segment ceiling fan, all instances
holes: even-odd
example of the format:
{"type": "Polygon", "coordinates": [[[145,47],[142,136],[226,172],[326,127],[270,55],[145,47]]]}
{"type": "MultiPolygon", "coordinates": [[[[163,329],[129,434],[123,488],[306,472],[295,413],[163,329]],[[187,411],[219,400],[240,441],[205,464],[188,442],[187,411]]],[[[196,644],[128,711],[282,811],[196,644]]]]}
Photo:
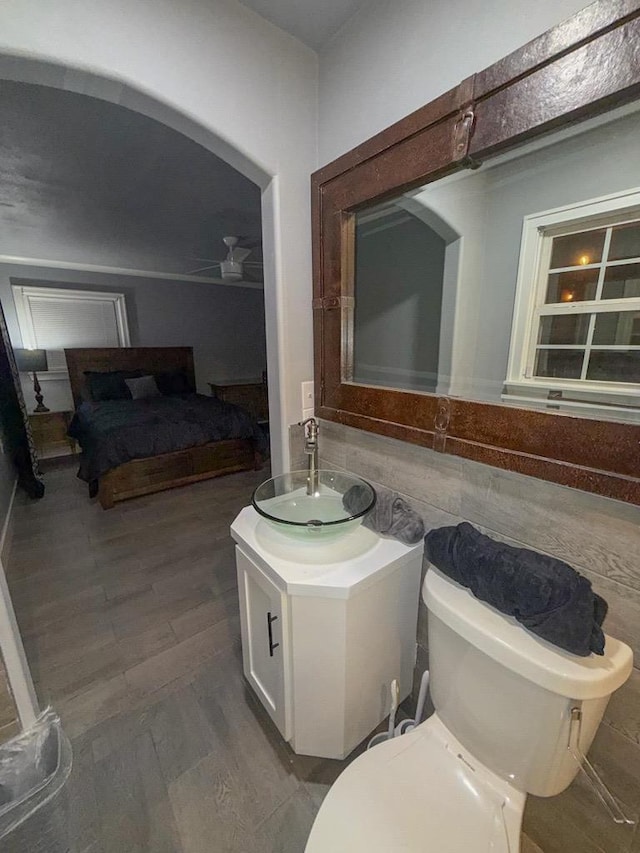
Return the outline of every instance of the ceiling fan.
{"type": "Polygon", "coordinates": [[[252,247],[239,247],[238,244],[240,238],[236,236],[226,236],[222,238],[228,250],[227,257],[221,260],[205,259],[203,258],[199,260],[207,261],[209,265],[191,271],[189,274],[193,275],[220,267],[220,277],[225,280],[234,281],[242,280],[244,275],[244,267],[256,267],[262,269],[263,265],[260,261],[246,261],[246,259],[252,251],[252,247]]]}

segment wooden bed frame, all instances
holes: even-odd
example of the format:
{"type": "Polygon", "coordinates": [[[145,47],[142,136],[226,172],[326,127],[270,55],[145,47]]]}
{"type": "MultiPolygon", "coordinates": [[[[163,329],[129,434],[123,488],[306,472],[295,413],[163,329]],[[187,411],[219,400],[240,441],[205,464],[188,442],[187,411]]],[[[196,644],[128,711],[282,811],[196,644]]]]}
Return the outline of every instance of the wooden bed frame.
{"type": "MultiPolygon", "coordinates": [[[[117,502],[229,473],[261,468],[263,463],[261,455],[255,451],[249,439],[234,439],[214,442],[152,457],[133,460],[116,467],[101,477],[99,483],[98,498],[103,509],[111,508],[117,502]]],[[[119,370],[142,370],[151,374],[176,370],[184,371],[195,390],[195,380],[192,347],[169,347],[157,348],[146,347],[142,348],[100,348],[64,349],[75,407],[88,398],[85,379],[85,371],[105,372],[119,370]]]]}

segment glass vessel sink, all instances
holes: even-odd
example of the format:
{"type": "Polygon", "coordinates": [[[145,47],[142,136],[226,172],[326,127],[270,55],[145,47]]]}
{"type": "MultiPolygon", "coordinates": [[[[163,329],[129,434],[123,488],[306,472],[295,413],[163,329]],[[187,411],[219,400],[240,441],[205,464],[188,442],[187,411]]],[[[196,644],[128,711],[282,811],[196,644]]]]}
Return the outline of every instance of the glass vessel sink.
{"type": "Polygon", "coordinates": [[[313,495],[307,495],[307,482],[308,474],[306,470],[290,472],[267,480],[257,487],[252,496],[252,505],[261,516],[283,533],[296,536],[318,536],[323,537],[341,535],[359,526],[366,515],[375,505],[376,495],[372,486],[364,480],[350,473],[319,469],[318,473],[318,486],[313,495]]]}

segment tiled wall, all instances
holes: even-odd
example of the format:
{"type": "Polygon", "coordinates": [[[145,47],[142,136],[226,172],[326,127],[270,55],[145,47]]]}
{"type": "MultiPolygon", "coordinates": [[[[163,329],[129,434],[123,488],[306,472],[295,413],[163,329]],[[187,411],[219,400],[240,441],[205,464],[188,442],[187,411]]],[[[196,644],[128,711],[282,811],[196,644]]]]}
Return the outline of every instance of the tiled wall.
{"type": "MultiPolygon", "coordinates": [[[[539,550],[567,561],[591,580],[595,589],[607,599],[610,608],[604,630],[632,646],[637,666],[640,662],[640,508],[449,456],[332,423],[322,421],[319,439],[322,466],[350,470],[375,484],[401,492],[422,515],[428,528],[468,521],[495,538],[539,550]]],[[[580,777],[566,793],[552,799],[529,798],[524,821],[525,832],[547,853],[640,853],[640,832],[634,827],[615,825],[580,777]]],[[[635,669],[629,682],[613,697],[589,757],[634,818],[640,814],[640,671],[635,669]]],[[[418,635],[420,668],[427,666],[426,610],[421,602],[418,635]]],[[[305,466],[300,428],[291,427],[292,468],[305,466]]]]}

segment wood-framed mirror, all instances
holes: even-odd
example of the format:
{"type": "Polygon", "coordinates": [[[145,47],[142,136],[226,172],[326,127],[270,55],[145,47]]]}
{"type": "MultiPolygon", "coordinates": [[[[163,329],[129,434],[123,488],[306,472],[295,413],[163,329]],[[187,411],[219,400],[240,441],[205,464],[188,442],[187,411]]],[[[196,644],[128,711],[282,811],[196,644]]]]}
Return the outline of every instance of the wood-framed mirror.
{"type": "Polygon", "coordinates": [[[549,32],[481,72],[312,175],[316,416],[322,418],[640,505],[640,144],[640,0],[600,0],[549,32]]]}

